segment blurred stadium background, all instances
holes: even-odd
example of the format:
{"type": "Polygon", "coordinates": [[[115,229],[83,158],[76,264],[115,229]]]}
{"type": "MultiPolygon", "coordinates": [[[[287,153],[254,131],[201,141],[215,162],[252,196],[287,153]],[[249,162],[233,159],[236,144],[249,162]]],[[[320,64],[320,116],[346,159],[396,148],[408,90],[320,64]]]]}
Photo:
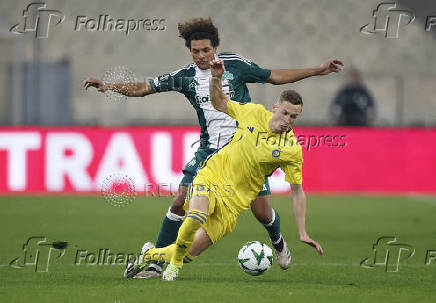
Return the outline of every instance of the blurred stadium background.
{"type": "MultiPolygon", "coordinates": [[[[425,32],[426,15],[436,15],[436,4],[432,1],[397,1],[398,7],[415,12],[416,20],[406,27],[400,29],[400,39],[387,39],[381,34],[371,36],[360,33],[359,29],[372,20],[372,11],[381,1],[352,1],[348,0],[330,1],[279,0],[269,1],[198,1],[194,0],[178,3],[169,0],[157,1],[62,1],[45,1],[47,8],[61,11],[66,17],[62,24],[50,27],[49,39],[34,39],[34,33],[15,35],[9,32],[10,27],[22,20],[21,11],[31,2],[6,0],[1,2],[0,65],[0,124],[5,125],[197,125],[196,116],[182,95],[176,93],[166,94],[143,99],[131,99],[125,103],[111,103],[95,92],[85,92],[81,87],[81,81],[90,76],[100,77],[113,66],[124,66],[131,70],[139,80],[175,70],[191,61],[190,55],[177,31],[177,22],[196,16],[211,16],[219,29],[222,43],[219,50],[236,52],[267,68],[299,68],[318,65],[325,59],[333,56],[343,59],[347,66],[358,68],[377,102],[377,119],[375,124],[379,126],[436,126],[436,73],[435,31],[425,32]],[[166,27],[165,31],[135,31],[126,36],[123,32],[74,31],[76,15],[97,19],[100,14],[108,14],[113,18],[164,18],[166,27]]],[[[302,125],[329,125],[328,109],[334,95],[343,83],[345,73],[335,76],[311,79],[290,85],[300,91],[306,101],[302,125]]],[[[254,101],[271,105],[283,87],[267,85],[251,85],[250,90],[254,101]]]]}

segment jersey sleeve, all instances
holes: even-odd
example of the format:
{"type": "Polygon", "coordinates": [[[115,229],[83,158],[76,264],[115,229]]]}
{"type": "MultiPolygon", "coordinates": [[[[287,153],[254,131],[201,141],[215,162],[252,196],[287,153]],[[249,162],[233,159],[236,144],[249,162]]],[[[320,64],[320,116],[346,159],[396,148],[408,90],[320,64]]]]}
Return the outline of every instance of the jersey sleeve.
{"type": "Polygon", "coordinates": [[[246,69],[244,73],[245,77],[245,81],[248,83],[264,83],[270,78],[271,74],[271,70],[262,68],[253,62],[249,61],[249,63],[246,63],[246,69]]]}
{"type": "Polygon", "coordinates": [[[244,123],[245,121],[253,119],[257,119],[259,115],[260,117],[261,112],[265,110],[263,106],[259,104],[249,103],[240,103],[235,101],[229,100],[228,99],[227,106],[227,110],[229,115],[234,119],[240,123],[244,123]]]}
{"type": "Polygon", "coordinates": [[[286,164],[286,165],[281,166],[281,168],[285,174],[285,179],[288,183],[293,184],[302,184],[302,159],[301,150],[298,157],[294,163],[294,161],[286,164]]]}
{"type": "Polygon", "coordinates": [[[224,60],[225,64],[229,64],[237,70],[238,70],[241,76],[241,80],[246,83],[263,83],[267,81],[270,77],[272,71],[269,69],[265,69],[260,67],[255,63],[250,60],[239,55],[234,53],[222,53],[218,55],[219,58],[224,60]]]}
{"type": "Polygon", "coordinates": [[[184,93],[183,92],[183,87],[184,73],[183,69],[180,69],[173,72],[161,75],[149,81],[154,91],[159,93],[160,92],[175,91],[184,93]]]}

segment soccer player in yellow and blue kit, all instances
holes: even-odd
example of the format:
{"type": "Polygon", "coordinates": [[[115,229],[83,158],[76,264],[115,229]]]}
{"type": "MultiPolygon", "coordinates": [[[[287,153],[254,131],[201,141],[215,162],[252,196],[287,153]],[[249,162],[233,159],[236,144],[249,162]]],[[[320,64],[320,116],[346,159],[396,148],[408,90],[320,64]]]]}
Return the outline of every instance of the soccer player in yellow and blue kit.
{"type": "Polygon", "coordinates": [[[185,205],[187,216],[180,229],[175,243],[163,248],[156,248],[150,243],[146,243],[142,262],[126,269],[125,276],[130,278],[147,266],[150,261],[163,261],[169,263],[162,277],[165,280],[176,280],[184,262],[189,262],[203,251],[234,229],[238,215],[249,207],[263,185],[265,176],[269,176],[279,167],[286,173],[286,181],[291,184],[293,208],[299,234],[300,240],[312,246],[322,255],[322,247],[308,236],[305,225],[306,198],[302,186],[302,150],[293,133],[291,126],[301,113],[303,104],[301,97],[297,92],[290,90],[282,92],[279,100],[273,107],[272,113],[265,109],[263,105],[250,103],[243,104],[229,100],[222,89],[221,78],[224,72],[223,60],[213,60],[211,64],[212,82],[210,88],[211,101],[216,110],[226,113],[238,122],[238,128],[232,139],[222,148],[208,158],[199,168],[188,193],[185,205]]]}

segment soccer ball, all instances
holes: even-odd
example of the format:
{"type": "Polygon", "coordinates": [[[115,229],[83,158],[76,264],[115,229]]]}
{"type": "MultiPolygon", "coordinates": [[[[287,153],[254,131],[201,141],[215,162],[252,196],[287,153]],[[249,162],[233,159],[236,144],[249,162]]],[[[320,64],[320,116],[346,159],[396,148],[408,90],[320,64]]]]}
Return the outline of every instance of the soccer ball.
{"type": "Polygon", "coordinates": [[[240,250],[238,254],[238,262],[241,269],[246,273],[255,276],[260,275],[267,271],[272,265],[273,260],[272,251],[270,247],[265,244],[258,241],[252,241],[245,244],[240,250]]]}

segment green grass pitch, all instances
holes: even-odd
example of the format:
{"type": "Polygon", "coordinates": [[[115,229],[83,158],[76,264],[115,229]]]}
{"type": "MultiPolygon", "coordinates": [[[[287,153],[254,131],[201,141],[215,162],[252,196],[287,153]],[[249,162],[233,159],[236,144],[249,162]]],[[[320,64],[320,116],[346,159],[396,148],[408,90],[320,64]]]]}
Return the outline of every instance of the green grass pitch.
{"type": "Polygon", "coordinates": [[[234,232],[223,239],[190,264],[185,266],[178,281],[166,282],[159,280],[125,280],[122,275],[125,266],[92,264],[92,257],[78,265],[74,264],[78,250],[98,254],[99,249],[109,249],[113,253],[137,253],[143,242],[155,240],[162,219],[171,201],[171,197],[149,198],[138,196],[132,204],[123,208],[111,207],[99,196],[88,197],[78,196],[9,196],[0,198],[0,302],[103,302],[107,303],[160,302],[381,302],[436,302],[436,197],[342,196],[308,196],[307,225],[309,234],[323,245],[325,255],[319,257],[313,248],[298,242],[296,230],[289,197],[272,197],[273,205],[280,213],[282,230],[292,252],[292,266],[286,271],[282,271],[275,262],[272,268],[262,276],[252,277],[242,272],[238,267],[236,257],[239,249],[246,241],[257,240],[269,243],[266,232],[248,210],[241,216],[234,232]],[[23,244],[30,236],[46,236],[48,241],[68,241],[64,256],[58,258],[57,250],[52,251],[47,272],[35,272],[35,266],[29,264],[23,268],[15,268],[8,265],[12,260],[23,255],[23,244]],[[373,245],[380,236],[396,236],[398,243],[411,245],[415,250],[414,256],[407,258],[407,251],[402,251],[397,272],[386,272],[384,265],[364,269],[359,263],[365,258],[374,256],[373,245]],[[434,257],[426,256],[428,250],[435,250],[434,257]]]}

